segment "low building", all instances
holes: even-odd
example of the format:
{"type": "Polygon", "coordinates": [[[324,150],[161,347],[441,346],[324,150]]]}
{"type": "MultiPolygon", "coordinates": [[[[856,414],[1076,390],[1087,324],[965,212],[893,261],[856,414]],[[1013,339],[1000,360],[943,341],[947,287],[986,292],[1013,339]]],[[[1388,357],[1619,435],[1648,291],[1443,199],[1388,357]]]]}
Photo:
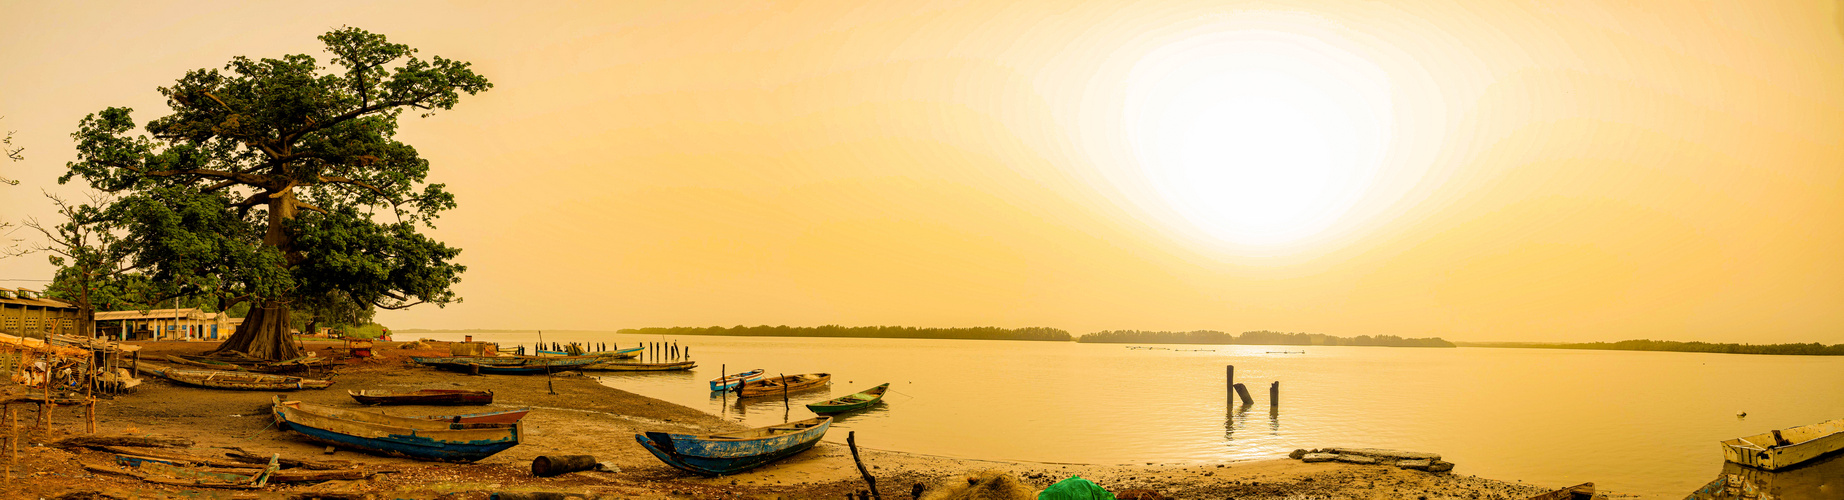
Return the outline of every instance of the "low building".
{"type": "Polygon", "coordinates": [[[80,309],[73,304],[55,299],[39,297],[36,291],[22,288],[18,289],[0,288],[0,332],[20,337],[43,338],[48,335],[78,335],[77,329],[80,309]]]}
{"type": "Polygon", "coordinates": [[[99,335],[120,340],[216,340],[229,337],[242,322],[243,318],[231,318],[227,314],[203,311],[197,308],[134,310],[98,312],[95,316],[99,335]]]}

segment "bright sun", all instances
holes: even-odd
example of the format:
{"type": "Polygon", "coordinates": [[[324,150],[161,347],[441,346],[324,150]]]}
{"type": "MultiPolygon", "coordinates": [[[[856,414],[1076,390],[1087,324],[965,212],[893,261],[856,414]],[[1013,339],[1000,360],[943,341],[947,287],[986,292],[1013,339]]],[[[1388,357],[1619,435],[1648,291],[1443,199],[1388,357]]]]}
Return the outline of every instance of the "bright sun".
{"type": "Polygon", "coordinates": [[[1124,122],[1140,170],[1164,203],[1191,225],[1229,244],[1256,247],[1280,246],[1308,238],[1329,229],[1361,199],[1379,173],[1390,140],[1392,116],[1389,81],[1385,72],[1367,61],[1311,37],[1268,31],[1234,31],[1193,38],[1157,49],[1135,65],[1129,77],[1124,122]]]}

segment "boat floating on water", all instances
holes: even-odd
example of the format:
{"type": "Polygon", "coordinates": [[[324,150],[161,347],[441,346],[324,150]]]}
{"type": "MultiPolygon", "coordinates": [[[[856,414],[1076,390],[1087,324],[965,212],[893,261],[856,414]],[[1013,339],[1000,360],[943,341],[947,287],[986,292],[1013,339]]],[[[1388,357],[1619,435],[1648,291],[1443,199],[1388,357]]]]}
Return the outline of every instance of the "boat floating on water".
{"type": "Polygon", "coordinates": [[[879,402],[884,396],[889,384],[885,383],[864,391],[823,402],[808,404],[807,408],[817,414],[826,415],[849,412],[867,408],[879,402]]]}
{"type": "Polygon", "coordinates": [[[696,362],[690,361],[651,363],[613,361],[580,366],[584,370],[613,371],[676,371],[689,370],[696,367],[696,362]]]}
{"type": "Polygon", "coordinates": [[[635,435],[638,442],[663,462],[673,467],[700,475],[718,476],[743,472],[798,453],[812,447],[822,438],[832,422],[832,417],[823,417],[730,433],[699,436],[653,432],[635,435]]]}
{"type": "Polygon", "coordinates": [[[744,383],[738,391],[738,397],[779,395],[785,393],[819,387],[827,384],[830,380],[830,373],[813,373],[769,378],[744,383]]]}
{"type": "Polygon", "coordinates": [[[727,375],[710,381],[710,387],[712,391],[723,391],[732,389],[743,383],[762,378],[765,371],[762,369],[754,369],[754,370],[727,375]]]}
{"type": "Polygon", "coordinates": [[[165,378],[185,384],[211,388],[242,390],[278,390],[323,389],[333,384],[333,381],[310,379],[300,377],[243,372],[207,370],[184,370],[169,368],[155,368],[148,371],[165,378]]]}
{"type": "Polygon", "coordinates": [[[1844,418],[1815,424],[1771,431],[1767,433],[1721,441],[1725,459],[1730,462],[1771,471],[1787,469],[1827,454],[1844,449],[1844,418]]]}
{"type": "Polygon", "coordinates": [[[399,392],[380,390],[347,391],[358,403],[370,405],[482,405],[491,404],[494,396],[492,391],[463,390],[453,389],[423,389],[409,392],[399,392]]]}
{"type": "Polygon", "coordinates": [[[492,423],[458,422],[441,419],[390,416],[379,412],[335,408],[296,401],[283,401],[277,396],[272,405],[278,429],[300,433],[311,440],[372,453],[444,462],[471,462],[488,457],[519,444],[522,432],[519,423],[492,423]]]}

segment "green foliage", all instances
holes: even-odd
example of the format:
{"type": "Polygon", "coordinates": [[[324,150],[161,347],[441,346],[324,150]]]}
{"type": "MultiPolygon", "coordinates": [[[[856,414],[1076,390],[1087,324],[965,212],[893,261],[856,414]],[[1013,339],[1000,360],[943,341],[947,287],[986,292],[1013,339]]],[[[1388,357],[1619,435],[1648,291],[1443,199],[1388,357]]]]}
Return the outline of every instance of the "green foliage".
{"type": "Polygon", "coordinates": [[[364,322],[373,308],[402,308],[424,303],[443,305],[461,300],[451,289],[466,269],[453,261],[460,252],[420,233],[456,203],[442,184],[426,183],[430,165],[414,148],[395,139],[400,116],[408,111],[427,116],[493,86],[465,63],[437,57],[426,60],[414,56],[416,50],[357,28],[342,28],[319,37],[331,54],[332,72],[304,53],[260,60],[237,56],[221,69],[190,70],[172,85],[159,88],[172,112],[146,123],[146,135],[134,134],[136,124],[127,108],[111,107],[85,117],[74,134],[77,156],[59,183],[79,178],[94,188],[122,196],[105,208],[110,231],[121,233],[126,262],[164,295],[220,298],[229,306],[252,300],[286,306],[290,303],[346,321],[364,322]]]}
{"type": "Polygon", "coordinates": [[[1763,345],[1726,343],[1722,344],[1699,342],[1658,341],[1641,339],[1608,343],[1604,342],[1551,344],[1521,344],[1516,347],[1561,349],[1697,352],[1708,353],[1779,355],[1844,355],[1844,344],[1827,345],[1819,343],[1767,344],[1763,345]]]}
{"type": "Polygon", "coordinates": [[[1056,328],[1033,327],[1011,329],[991,327],[955,328],[923,328],[890,326],[850,327],[827,325],[818,327],[760,326],[750,327],[740,325],[728,328],[717,326],[704,328],[692,327],[657,327],[633,329],[621,329],[616,333],[650,335],[706,335],[741,336],[877,338],[914,338],[947,339],[1062,341],[1070,341],[1071,337],[1068,332],[1056,328]]]}
{"type": "Polygon", "coordinates": [[[1274,332],[1265,330],[1244,332],[1239,337],[1222,331],[1202,330],[1185,332],[1122,330],[1111,330],[1092,333],[1081,336],[1077,342],[1093,343],[1209,344],[1278,345],[1423,347],[1456,347],[1452,343],[1439,338],[1404,338],[1390,335],[1341,337],[1319,334],[1274,332]]]}

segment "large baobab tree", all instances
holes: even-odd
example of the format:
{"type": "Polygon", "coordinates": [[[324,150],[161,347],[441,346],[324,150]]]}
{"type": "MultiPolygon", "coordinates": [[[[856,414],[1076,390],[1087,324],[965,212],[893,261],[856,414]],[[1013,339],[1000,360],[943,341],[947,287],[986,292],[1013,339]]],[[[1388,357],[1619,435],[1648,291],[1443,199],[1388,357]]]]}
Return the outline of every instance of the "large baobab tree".
{"type": "Polygon", "coordinates": [[[463,93],[472,95],[492,87],[466,63],[439,57],[417,58],[414,49],[360,29],[342,28],[319,37],[332,56],[330,69],[304,53],[273,59],[233,58],[224,68],[191,70],[171,86],[159,88],[173,112],[145,124],[147,135],[136,135],[130,109],[111,107],[84,118],[75,134],[78,156],[60,183],[79,176],[93,187],[120,196],[108,209],[132,251],[129,265],[172,294],[224,298],[223,309],[247,300],[253,304],[242,326],[219,347],[267,359],[293,358],[300,352],[288,334],[291,304],[302,297],[323,300],[334,293],[365,307],[397,309],[425,303],[442,305],[459,300],[451,288],[465,268],[452,261],[459,251],[420,233],[456,203],[443,185],[425,182],[430,165],[414,148],[395,139],[400,116],[407,112],[425,116],[454,107],[463,93]]]}

